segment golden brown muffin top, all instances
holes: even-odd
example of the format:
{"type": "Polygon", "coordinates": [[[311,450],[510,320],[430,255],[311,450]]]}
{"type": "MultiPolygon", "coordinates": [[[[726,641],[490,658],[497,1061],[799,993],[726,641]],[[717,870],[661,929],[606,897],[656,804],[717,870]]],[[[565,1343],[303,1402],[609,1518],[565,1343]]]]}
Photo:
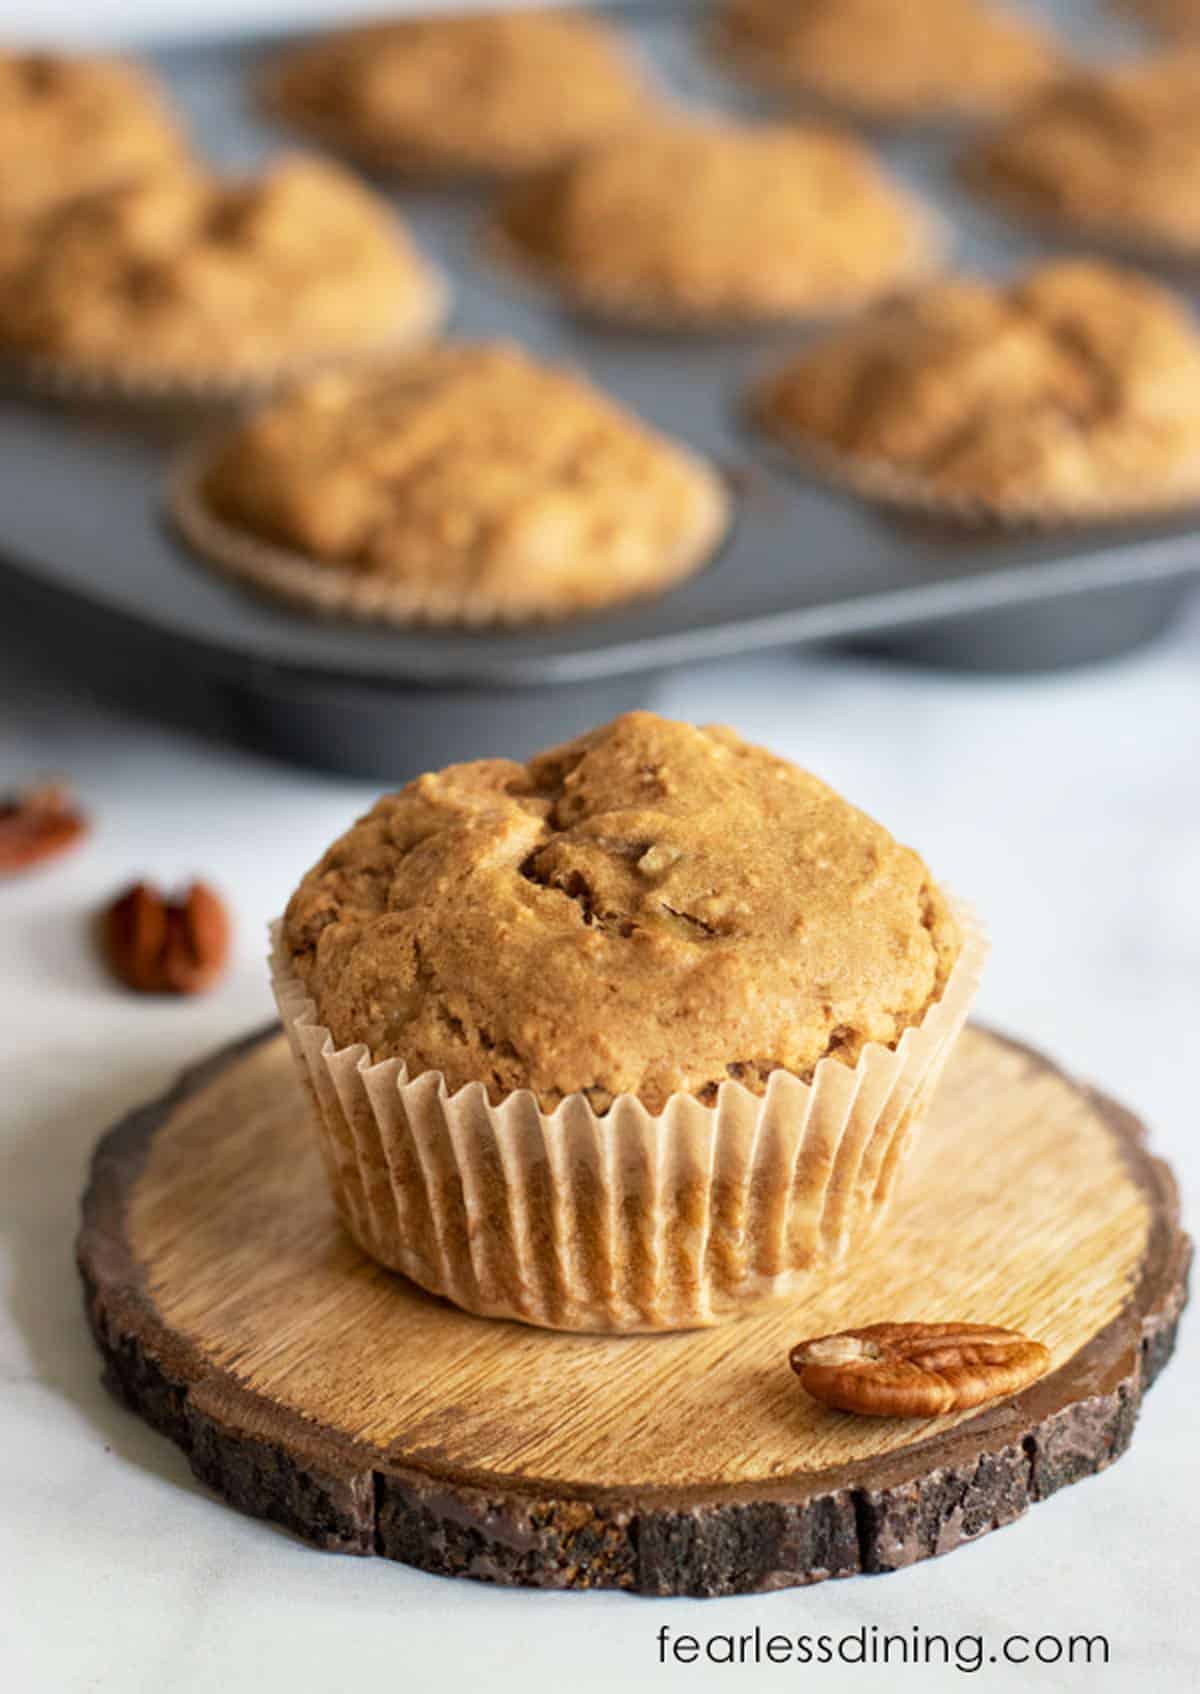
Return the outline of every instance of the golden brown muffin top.
{"type": "Polygon", "coordinates": [[[785,91],[809,94],[873,117],[896,120],[997,114],[1063,72],[1064,51],[1049,31],[1019,13],[983,0],[727,0],[718,24],[719,41],[754,79],[785,91]]]}
{"type": "Polygon", "coordinates": [[[626,124],[651,99],[648,89],[613,32],[593,17],[553,11],[520,11],[389,21],[338,30],[287,54],[268,75],[267,98],[280,115],[399,172],[498,176],[544,167],[626,124]]]}
{"type": "Polygon", "coordinates": [[[868,149],[852,137],[824,128],[787,125],[745,125],[714,120],[663,124],[595,147],[562,168],[515,189],[499,212],[498,231],[515,253],[552,276],[579,301],[603,310],[679,320],[779,317],[849,309],[928,270],[938,253],[931,225],[911,199],[885,175],[868,149]]]}
{"type": "Polygon", "coordinates": [[[73,196],[131,178],[184,158],[185,145],[153,81],[137,66],[119,60],[0,50],[0,216],[28,216],[73,196]]]}
{"type": "Polygon", "coordinates": [[[204,481],[204,499],[225,522],[318,562],[424,587],[451,604],[476,599],[499,611],[533,615],[582,610],[657,589],[699,564],[725,527],[726,501],[716,474],[567,370],[539,363],[509,344],[448,343],[379,369],[325,375],[296,386],[234,430],[221,447],[204,481]]]}
{"type": "Polygon", "coordinates": [[[25,231],[23,250],[0,275],[0,345],[19,354],[48,356],[91,367],[153,367],[178,372],[258,371],[396,340],[436,312],[438,289],[391,210],[345,171],[316,159],[291,156],[253,180],[231,182],[194,171],[167,172],[78,200],[52,211],[25,231]]]}
{"type": "Polygon", "coordinates": [[[978,185],[1029,214],[1089,230],[1124,245],[1194,250],[1200,247],[1200,89],[1200,53],[1178,53],[1069,79],[1035,98],[966,159],[967,176],[978,185]]]}
{"type": "Polygon", "coordinates": [[[439,1069],[451,1090],[479,1080],[496,1103],[514,1089],[531,1088],[547,1111],[578,1090],[601,1112],[623,1091],[657,1112],[677,1090],[713,1104],[719,1085],[731,1077],[761,1095],[771,1072],[782,1067],[805,1079],[827,1055],[853,1066],[868,1041],[892,1046],[940,995],[961,946],[957,926],[920,858],[816,778],[721,728],[697,728],[639,711],[522,764],[497,759],[449,767],[379,801],[306,875],[286,910],[283,943],[338,1046],[364,1042],[374,1059],[402,1057],[412,1073],[439,1069]]]}
{"type": "Polygon", "coordinates": [[[795,443],[890,466],[943,494],[990,502],[1101,505],[1167,494],[1188,482],[1200,494],[1200,337],[1188,309],[1174,294],[1137,274],[1092,261],[1062,261],[1041,265],[1007,286],[963,278],[933,285],[908,299],[885,304],[804,353],[761,387],[754,404],[764,427],[795,443]]]}

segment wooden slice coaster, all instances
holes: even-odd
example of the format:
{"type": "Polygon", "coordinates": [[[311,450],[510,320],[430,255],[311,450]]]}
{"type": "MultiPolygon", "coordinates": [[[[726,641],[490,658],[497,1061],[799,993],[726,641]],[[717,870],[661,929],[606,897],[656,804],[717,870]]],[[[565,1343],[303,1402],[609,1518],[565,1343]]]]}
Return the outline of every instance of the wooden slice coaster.
{"type": "Polygon", "coordinates": [[[1025,1049],[975,1028],[964,1034],[906,1172],[896,1214],[869,1254],[812,1292],[717,1329],[670,1336],[576,1337],[470,1317],[367,1261],[337,1225],[283,1037],[271,1028],[219,1053],[107,1134],[96,1152],[77,1249],[90,1320],[115,1391],[187,1452],[196,1474],[243,1511],[275,1520],[322,1547],[394,1558],[434,1572],[546,1587],[616,1587],[658,1594],[729,1594],[897,1568],[975,1538],[1111,1461],[1128,1446],[1142,1394],[1171,1354],[1190,1255],[1169,1170],[1146,1152],[1137,1120],[1025,1049]],[[1052,1374],[1011,1400],[959,1417],[904,1421],[852,1418],[809,1401],[786,1363],[789,1345],[805,1336],[884,1319],[985,1321],[1025,1331],[1052,1349],[1052,1374]]]}

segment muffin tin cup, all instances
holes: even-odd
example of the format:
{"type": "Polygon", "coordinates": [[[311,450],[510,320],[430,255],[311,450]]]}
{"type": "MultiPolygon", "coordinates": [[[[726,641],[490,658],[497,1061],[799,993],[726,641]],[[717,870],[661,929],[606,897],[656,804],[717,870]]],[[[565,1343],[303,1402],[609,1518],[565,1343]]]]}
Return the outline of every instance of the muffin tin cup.
{"type": "Polygon", "coordinates": [[[967,527],[1049,530],[1168,516],[1200,506],[1200,456],[1184,465],[1174,485],[1156,490],[1131,488],[1123,494],[1113,492],[1071,502],[1028,496],[1001,500],[948,492],[920,476],[905,472],[884,461],[842,453],[762,421],[751,409],[749,424],[794,471],[880,505],[923,517],[967,527]]]}
{"type": "Polygon", "coordinates": [[[426,260],[422,266],[426,287],[423,301],[393,333],[375,342],[270,366],[188,371],[138,361],[136,355],[111,366],[48,356],[0,355],[0,383],[7,387],[59,400],[112,401],[128,405],[171,405],[214,406],[245,402],[264,395],[286,382],[324,370],[369,364],[421,346],[435,336],[450,315],[452,296],[449,280],[426,260]]]}
{"type": "MultiPolygon", "coordinates": [[[[519,605],[501,603],[475,588],[468,592],[447,591],[435,581],[409,584],[329,563],[268,542],[228,524],[210,510],[202,491],[217,443],[211,440],[182,453],[167,476],[166,508],[174,524],[197,556],[249,588],[289,602],[316,614],[377,623],[488,628],[543,622],[599,610],[531,599],[519,605]]],[[[732,520],[732,502],[716,470],[674,442],[675,451],[688,459],[709,497],[698,505],[694,533],[685,538],[671,559],[663,561],[661,575],[628,600],[662,593],[703,566],[722,544],[732,520]]]]}
{"type": "Polygon", "coordinates": [[[909,248],[895,272],[876,287],[845,291],[802,307],[772,310],[719,311],[705,308],[667,307],[647,303],[632,290],[590,288],[573,277],[568,267],[555,265],[512,236],[503,222],[503,207],[484,222],[479,238],[485,256],[514,283],[544,301],[548,296],[582,318],[650,333],[690,335],[738,334],[768,327],[815,327],[847,318],[888,296],[915,288],[946,270],[953,255],[954,237],[950,224],[928,206],[914,202],[910,206],[912,230],[909,248]]]}
{"type": "Polygon", "coordinates": [[[440,1071],[411,1074],[399,1058],[372,1063],[364,1044],[337,1048],[282,946],[281,924],[272,928],[272,986],[314,1122],[334,1200],[347,1229],[369,1256],[471,1313],[561,1330],[619,1334],[712,1326],[831,1274],[872,1236],[887,1213],[906,1154],[974,997],[988,946],[972,909],[954,903],[965,943],[941,997],[893,1049],[871,1044],[853,1068],[832,1057],[819,1062],[809,1083],[777,1070],[760,1098],[732,1080],[722,1084],[714,1107],[677,1092],[657,1116],[625,1094],[602,1117],[577,1093],[547,1115],[525,1089],[494,1105],[480,1082],[450,1093],[440,1071]]]}

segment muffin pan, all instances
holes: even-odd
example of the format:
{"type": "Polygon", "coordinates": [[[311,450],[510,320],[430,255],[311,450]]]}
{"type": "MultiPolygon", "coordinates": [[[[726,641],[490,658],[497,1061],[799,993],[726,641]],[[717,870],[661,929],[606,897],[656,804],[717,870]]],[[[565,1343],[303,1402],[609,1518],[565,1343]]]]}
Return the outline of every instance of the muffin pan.
{"type": "MultiPolygon", "coordinates": [[[[515,337],[544,356],[573,362],[653,424],[709,455],[730,475],[736,518],[728,543],[708,568],[664,597],[605,614],[514,632],[403,631],[320,621],[242,591],[197,562],[163,522],[160,484],[171,455],[206,419],[123,408],[83,397],[0,398],[0,577],[11,613],[57,663],[166,715],[309,764],[392,780],[462,756],[524,752],[642,701],[661,670],[699,660],[839,640],[960,667],[1035,669],[1099,658],[1134,647],[1169,623],[1200,568],[1196,518],[1048,532],[974,531],[883,511],[810,481],[740,425],[737,402],[747,383],[798,341],[795,331],[713,337],[651,334],[585,324],[493,263],[479,245],[485,192],[393,190],[424,249],[451,274],[456,292],[454,334],[515,337]]],[[[180,46],[147,54],[217,164],[251,164],[291,138],[253,115],[249,83],[268,43],[241,40],[180,46]]],[[[972,201],[953,180],[954,140],[926,134],[879,137],[890,165],[951,219],[962,265],[1003,272],[1049,250],[1045,243],[972,201]]],[[[701,9],[677,0],[611,7],[673,92],[696,102],[752,111],[763,107],[705,55],[701,9]]],[[[1100,6],[1065,0],[1050,9],[1064,27],[1122,39],[1100,6]]]]}

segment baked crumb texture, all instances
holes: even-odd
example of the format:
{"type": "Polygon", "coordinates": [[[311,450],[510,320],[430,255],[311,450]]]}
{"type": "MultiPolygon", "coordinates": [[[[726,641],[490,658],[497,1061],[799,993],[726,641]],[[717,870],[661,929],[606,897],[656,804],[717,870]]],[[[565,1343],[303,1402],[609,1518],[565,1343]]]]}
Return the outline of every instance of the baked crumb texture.
{"type": "Polygon", "coordinates": [[[727,522],[727,498],[718,475],[697,458],[655,433],[574,373],[537,362],[509,344],[444,344],[386,366],[319,376],[294,387],[234,429],[206,465],[199,500],[226,533],[195,539],[267,586],[343,610],[447,621],[485,622],[568,615],[660,590],[700,566],[718,543],[727,522]]]}
{"type": "Polygon", "coordinates": [[[154,81],[135,65],[119,60],[0,50],[0,219],[25,218],[78,195],[137,177],[183,160],[187,148],[154,81]]]}
{"type": "Polygon", "coordinates": [[[342,169],[313,158],[287,157],[258,178],[231,182],[193,170],[166,171],[69,202],[28,225],[0,268],[0,352],[19,359],[48,362],[72,371],[207,382],[263,379],[325,360],[391,348],[431,332],[445,309],[441,282],[419,256],[389,208],[342,169]]]}
{"type": "Polygon", "coordinates": [[[517,11],[382,22],[338,30],[293,51],[269,68],[263,94],[272,111],[309,133],[379,167],[414,176],[507,176],[553,164],[585,145],[619,130],[653,98],[614,32],[593,17],[553,11],[517,11]]]}
{"type": "Polygon", "coordinates": [[[1063,47],[1051,33],[1018,10],[984,0],[728,0],[717,18],[717,46],[752,80],[772,90],[824,102],[861,116],[884,122],[937,121],[996,116],[1063,73],[1066,60],[1063,47]]]}
{"type": "Polygon", "coordinates": [[[776,1069],[808,1081],[823,1057],[853,1066],[871,1041],[892,1047],[941,994],[960,947],[957,924],[921,859],[813,776],[720,728],[701,729],[636,712],[523,765],[499,759],[450,767],[383,799],[324,855],[288,903],[284,947],[338,1047],[364,1042],[374,1060],[401,1057],[411,1072],[440,1071],[451,1091],[478,1080],[496,1104],[516,1089],[531,1089],[546,1112],[577,1092],[600,1114],[623,1092],[657,1113],[678,1090],[710,1106],[727,1079],[761,1096],[776,1069]]]}
{"type": "Polygon", "coordinates": [[[908,1146],[967,1013],[987,950],[975,919],[961,905],[952,913],[919,858],[811,776],[720,728],[699,729],[636,712],[522,765],[494,759],[430,774],[377,804],[306,876],[273,934],[272,981],[340,1214],[366,1253],[470,1311],[558,1328],[613,1332],[676,1329],[718,1322],[826,1276],[873,1235],[886,1213],[908,1146]]]}
{"type": "Polygon", "coordinates": [[[1081,233],[1127,251],[1193,256],[1200,252],[1200,201],[1195,186],[1200,177],[1200,51],[1190,50],[1077,76],[1044,92],[965,156],[964,173],[969,183],[1007,209],[1032,221],[1081,233]]]}
{"type": "Polygon", "coordinates": [[[517,187],[500,208],[492,230],[499,250],[518,266],[554,285],[578,307],[606,316],[680,327],[817,316],[851,310],[934,269],[942,255],[941,233],[927,214],[883,172],[866,146],[851,137],[825,128],[690,121],[655,126],[591,149],[565,166],[517,187]]]}
{"type": "Polygon", "coordinates": [[[810,348],[760,385],[750,401],[757,424],[794,450],[869,493],[1041,519],[1151,509],[1200,499],[1200,340],[1193,317],[1181,298],[1139,274],[1090,260],[1043,264],[1007,286],[965,278],[935,284],[904,300],[887,303],[810,348]]]}

